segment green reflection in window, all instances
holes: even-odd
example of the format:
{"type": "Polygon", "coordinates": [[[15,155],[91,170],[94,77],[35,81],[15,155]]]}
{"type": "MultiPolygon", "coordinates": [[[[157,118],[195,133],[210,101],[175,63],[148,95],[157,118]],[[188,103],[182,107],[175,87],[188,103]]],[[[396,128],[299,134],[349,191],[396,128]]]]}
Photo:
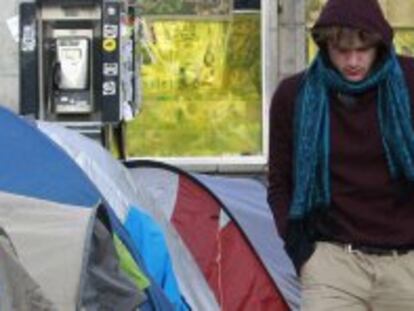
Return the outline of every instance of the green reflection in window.
{"type": "Polygon", "coordinates": [[[144,31],[144,39],[141,45],[143,63],[141,67],[143,94],[143,105],[139,116],[127,125],[128,156],[211,156],[234,155],[256,155],[262,153],[262,106],[261,83],[260,19],[258,14],[236,14],[231,21],[147,21],[144,31]]]}
{"type": "Polygon", "coordinates": [[[396,47],[397,53],[410,56],[414,56],[414,29],[410,30],[407,29],[403,30],[397,30],[395,34],[394,41],[396,47]]]}

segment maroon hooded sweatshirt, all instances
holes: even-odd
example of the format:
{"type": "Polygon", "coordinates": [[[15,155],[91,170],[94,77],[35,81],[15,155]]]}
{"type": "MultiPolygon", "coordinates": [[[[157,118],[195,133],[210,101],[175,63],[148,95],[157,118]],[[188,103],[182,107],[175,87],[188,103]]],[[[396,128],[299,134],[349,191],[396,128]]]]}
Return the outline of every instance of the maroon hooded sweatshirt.
{"type": "MultiPolygon", "coordinates": [[[[391,178],[382,141],[377,112],[377,90],[373,89],[350,100],[345,94],[330,92],[330,116],[331,128],[330,155],[331,205],[327,212],[317,218],[315,225],[318,240],[327,240],[360,245],[388,248],[414,248],[414,188],[412,183],[391,178]]],[[[303,72],[281,82],[273,98],[270,113],[269,181],[268,198],[281,236],[286,237],[288,214],[293,192],[292,175],[293,116],[295,102],[303,72]]],[[[341,25],[378,33],[382,36],[383,43],[388,48],[392,47],[393,31],[383,15],[379,5],[375,0],[330,0],[324,8],[314,27],[319,27],[335,25],[341,25]]],[[[407,57],[399,57],[400,64],[405,75],[411,98],[414,99],[414,60],[407,57]]]]}

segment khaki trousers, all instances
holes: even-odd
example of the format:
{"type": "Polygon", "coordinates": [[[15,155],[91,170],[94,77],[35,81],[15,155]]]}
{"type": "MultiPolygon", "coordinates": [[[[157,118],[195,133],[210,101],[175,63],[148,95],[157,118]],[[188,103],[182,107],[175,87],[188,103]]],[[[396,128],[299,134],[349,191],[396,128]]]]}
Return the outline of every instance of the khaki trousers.
{"type": "Polygon", "coordinates": [[[349,252],[345,248],[338,245],[326,242],[318,242],[314,253],[301,269],[302,297],[301,311],[341,311],[345,310],[356,311],[414,311],[414,251],[401,255],[394,254],[385,256],[369,255],[356,251],[349,252]]]}

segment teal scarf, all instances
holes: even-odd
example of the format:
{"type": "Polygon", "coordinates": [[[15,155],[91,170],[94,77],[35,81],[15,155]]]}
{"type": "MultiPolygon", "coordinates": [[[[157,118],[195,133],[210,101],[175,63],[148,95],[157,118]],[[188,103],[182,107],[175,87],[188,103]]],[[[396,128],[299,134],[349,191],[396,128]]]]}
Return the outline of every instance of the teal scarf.
{"type": "Polygon", "coordinates": [[[294,128],[294,192],[289,214],[291,219],[301,219],[308,215],[315,209],[329,207],[331,198],[330,187],[329,161],[330,145],[330,130],[328,90],[332,89],[345,94],[360,94],[373,87],[378,87],[378,97],[377,108],[383,144],[391,176],[395,179],[403,178],[410,181],[414,181],[414,134],[412,122],[410,97],[404,76],[394,51],[392,51],[380,67],[367,78],[360,82],[350,82],[346,80],[336,71],[326,66],[321,55],[318,55],[305,74],[296,105],[294,128]]]}

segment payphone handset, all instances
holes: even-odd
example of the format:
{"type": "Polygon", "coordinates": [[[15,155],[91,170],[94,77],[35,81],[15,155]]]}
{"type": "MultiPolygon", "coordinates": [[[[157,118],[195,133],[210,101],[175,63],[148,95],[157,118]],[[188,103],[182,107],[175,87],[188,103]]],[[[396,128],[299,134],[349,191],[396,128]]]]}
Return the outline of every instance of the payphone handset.
{"type": "Polygon", "coordinates": [[[59,72],[58,70],[59,77],[56,82],[58,90],[84,90],[88,88],[89,80],[89,38],[69,38],[56,38],[56,53],[57,63],[59,67],[59,72]]]}
{"type": "Polygon", "coordinates": [[[91,47],[90,38],[83,36],[76,36],[60,35],[56,32],[55,43],[55,58],[53,72],[53,84],[52,88],[53,96],[53,110],[58,114],[78,114],[91,113],[93,109],[91,94],[92,87],[91,70],[90,49],[91,47]]]}

